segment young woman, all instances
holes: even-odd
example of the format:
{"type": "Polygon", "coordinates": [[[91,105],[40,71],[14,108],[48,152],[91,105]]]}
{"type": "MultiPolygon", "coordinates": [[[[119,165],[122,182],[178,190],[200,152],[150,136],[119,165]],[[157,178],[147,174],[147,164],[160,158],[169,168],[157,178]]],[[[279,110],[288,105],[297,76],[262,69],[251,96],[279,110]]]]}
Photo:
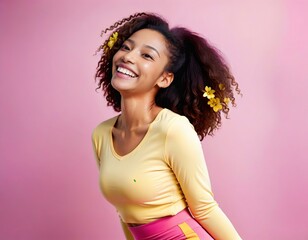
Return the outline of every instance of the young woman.
{"type": "Polygon", "coordinates": [[[116,23],[102,33],[112,31],[109,38],[99,47],[98,51],[103,50],[97,69],[98,88],[102,88],[109,106],[121,114],[99,124],[93,131],[92,140],[100,174],[100,186],[105,197],[117,210],[127,239],[147,240],[194,239],[206,239],[206,231],[215,239],[230,240],[241,239],[231,223],[214,199],[200,141],[221,125],[221,112],[228,114],[230,101],[235,106],[234,90],[240,93],[238,85],[218,52],[203,38],[187,29],[178,27],[170,29],[167,22],[155,14],[137,13],[116,23]]]}

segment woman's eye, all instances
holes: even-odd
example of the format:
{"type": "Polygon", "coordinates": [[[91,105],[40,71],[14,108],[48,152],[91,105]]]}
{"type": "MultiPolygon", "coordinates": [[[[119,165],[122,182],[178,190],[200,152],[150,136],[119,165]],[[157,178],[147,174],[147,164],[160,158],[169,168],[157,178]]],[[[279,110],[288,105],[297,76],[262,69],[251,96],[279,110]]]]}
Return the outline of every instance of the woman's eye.
{"type": "Polygon", "coordinates": [[[143,55],[145,58],[153,60],[153,57],[151,55],[147,54],[143,54],[143,55]]]}
{"type": "Polygon", "coordinates": [[[121,48],[121,49],[125,50],[129,50],[129,47],[125,44],[123,44],[121,48]]]}

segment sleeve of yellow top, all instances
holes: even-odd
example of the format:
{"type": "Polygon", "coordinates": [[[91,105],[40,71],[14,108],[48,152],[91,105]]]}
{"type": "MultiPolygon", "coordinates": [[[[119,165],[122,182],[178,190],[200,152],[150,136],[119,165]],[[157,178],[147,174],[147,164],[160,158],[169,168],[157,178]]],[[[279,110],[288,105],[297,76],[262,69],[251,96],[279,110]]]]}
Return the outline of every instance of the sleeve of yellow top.
{"type": "Polygon", "coordinates": [[[92,134],[92,145],[95,158],[98,168],[99,168],[100,164],[100,161],[98,151],[98,139],[96,138],[95,129],[92,134]]]}
{"type": "Polygon", "coordinates": [[[119,217],[120,219],[121,224],[124,234],[126,238],[126,240],[134,240],[134,238],[130,231],[129,230],[127,226],[127,224],[122,221],[121,217],[119,217]]]}
{"type": "MultiPolygon", "coordinates": [[[[92,143],[94,154],[98,168],[99,168],[100,164],[99,153],[100,144],[98,139],[95,133],[95,129],[94,132],[92,134],[92,143]]],[[[126,240],[134,240],[134,239],[126,224],[122,221],[121,217],[118,218],[120,218],[120,222],[126,238],[126,240]]]]}
{"type": "Polygon", "coordinates": [[[211,185],[209,176],[203,153],[202,146],[198,137],[192,126],[186,118],[181,117],[174,120],[168,131],[166,140],[165,151],[166,160],[173,171],[176,177],[179,182],[191,212],[195,218],[202,226],[214,239],[221,240],[237,240],[241,238],[226,215],[222,211],[215,200],[211,189],[211,185]]]}

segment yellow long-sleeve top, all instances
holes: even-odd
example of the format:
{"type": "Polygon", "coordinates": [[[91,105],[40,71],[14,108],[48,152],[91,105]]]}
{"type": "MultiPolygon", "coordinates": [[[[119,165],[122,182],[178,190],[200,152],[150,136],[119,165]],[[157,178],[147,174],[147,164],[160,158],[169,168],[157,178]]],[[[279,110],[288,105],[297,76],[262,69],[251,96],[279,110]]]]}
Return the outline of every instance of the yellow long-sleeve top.
{"type": "Polygon", "coordinates": [[[187,119],[167,109],[162,109],[151,124],[144,138],[134,150],[123,156],[118,155],[113,146],[112,130],[118,117],[114,117],[98,125],[93,131],[92,138],[95,153],[100,172],[100,187],[106,199],[115,206],[123,222],[128,223],[145,224],[165,216],[174,215],[188,206],[195,218],[214,239],[241,239],[229,220],[219,207],[213,196],[209,177],[200,141],[193,127],[187,119]]]}

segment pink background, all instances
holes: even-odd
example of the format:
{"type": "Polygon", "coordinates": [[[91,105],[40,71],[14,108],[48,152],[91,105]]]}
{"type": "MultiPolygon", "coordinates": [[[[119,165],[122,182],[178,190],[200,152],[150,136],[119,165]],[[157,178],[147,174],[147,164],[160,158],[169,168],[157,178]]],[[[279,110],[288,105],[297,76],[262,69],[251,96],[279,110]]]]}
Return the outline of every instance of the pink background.
{"type": "Polygon", "coordinates": [[[56,1],[38,0],[27,1],[0,0],[0,107],[1,111],[0,142],[0,238],[8,240],[39,240],[68,240],[124,239],[114,208],[101,195],[98,184],[98,174],[90,139],[92,130],[98,123],[114,114],[106,105],[101,94],[95,92],[94,74],[98,56],[92,55],[101,41],[100,31],[117,20],[137,11],[151,11],[159,13],[169,19],[172,26],[179,24],[201,33],[223,52],[239,83],[244,96],[238,99],[238,107],[231,111],[230,118],[214,138],[210,137],[203,142],[207,162],[216,199],[232,221],[244,239],[308,239],[307,216],[307,200],[308,166],[307,156],[308,112],[306,94],[308,87],[307,67],[308,44],[308,1],[266,1],[231,1],[223,0],[215,1],[197,0],[193,1],[163,0],[150,1],[136,0],[119,1],[77,0],[56,1]]]}

